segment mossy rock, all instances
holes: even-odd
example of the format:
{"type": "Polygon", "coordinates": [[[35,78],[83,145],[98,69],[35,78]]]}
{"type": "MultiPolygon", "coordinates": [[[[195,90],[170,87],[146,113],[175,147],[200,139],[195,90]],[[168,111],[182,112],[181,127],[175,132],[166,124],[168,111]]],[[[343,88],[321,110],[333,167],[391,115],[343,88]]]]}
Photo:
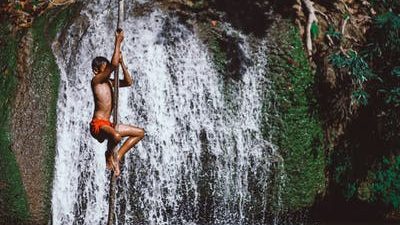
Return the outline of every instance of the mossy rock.
{"type": "Polygon", "coordinates": [[[274,210],[289,212],[296,212],[312,207],[318,195],[325,191],[325,157],[323,147],[323,129],[315,111],[316,107],[316,100],[313,96],[314,74],[309,64],[303,44],[298,31],[289,21],[282,20],[273,25],[269,35],[271,39],[269,72],[267,76],[272,79],[277,109],[274,113],[268,112],[267,106],[265,106],[266,114],[265,118],[269,118],[264,123],[264,137],[272,137],[273,142],[277,145],[283,161],[275,176],[282,177],[277,184],[275,195],[279,196],[281,200],[273,200],[277,203],[274,210]]]}

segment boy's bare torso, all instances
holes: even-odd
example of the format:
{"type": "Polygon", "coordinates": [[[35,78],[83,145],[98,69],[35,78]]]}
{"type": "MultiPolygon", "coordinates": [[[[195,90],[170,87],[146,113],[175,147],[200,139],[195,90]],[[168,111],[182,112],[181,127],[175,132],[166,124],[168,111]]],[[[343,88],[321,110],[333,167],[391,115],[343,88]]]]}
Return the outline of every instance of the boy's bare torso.
{"type": "Polygon", "coordinates": [[[92,81],[92,89],[94,98],[95,106],[93,117],[94,118],[104,119],[109,120],[111,116],[111,113],[113,109],[113,94],[112,85],[110,79],[106,82],[95,84],[92,81]]]}

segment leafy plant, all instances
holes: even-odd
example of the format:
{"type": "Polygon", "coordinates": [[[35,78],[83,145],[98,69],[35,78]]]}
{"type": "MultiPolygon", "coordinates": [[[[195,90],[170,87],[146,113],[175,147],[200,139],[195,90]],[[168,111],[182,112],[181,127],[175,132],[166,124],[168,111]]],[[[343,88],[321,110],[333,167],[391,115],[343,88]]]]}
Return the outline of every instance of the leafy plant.
{"type": "Polygon", "coordinates": [[[382,10],[388,11],[386,10],[395,11],[399,11],[400,9],[400,2],[397,0],[370,0],[370,2],[374,8],[378,8],[379,11],[382,10]]]}
{"type": "Polygon", "coordinates": [[[395,69],[394,67],[391,74],[394,76],[399,77],[400,77],[400,67],[395,67],[395,69]]]}
{"type": "Polygon", "coordinates": [[[344,197],[347,199],[351,199],[355,194],[357,190],[357,184],[355,183],[348,183],[346,186],[344,193],[344,197]]]}
{"type": "Polygon", "coordinates": [[[352,96],[352,102],[358,103],[365,106],[366,104],[367,106],[368,102],[369,94],[365,91],[363,89],[360,89],[353,91],[352,96]]]}
{"type": "Polygon", "coordinates": [[[375,179],[372,188],[374,192],[374,200],[382,199],[383,202],[387,204],[392,206],[397,209],[400,207],[400,156],[396,156],[394,159],[390,159],[384,156],[381,164],[381,168],[375,173],[375,179]]]}
{"type": "Polygon", "coordinates": [[[314,21],[312,24],[310,30],[311,28],[310,32],[311,30],[311,38],[315,40],[319,35],[319,29],[318,24],[314,21]]]}
{"type": "Polygon", "coordinates": [[[400,87],[398,87],[391,89],[388,93],[388,95],[385,101],[388,104],[392,104],[396,107],[400,106],[400,87]]]}
{"type": "Polygon", "coordinates": [[[340,69],[347,69],[350,76],[355,87],[353,91],[352,96],[354,102],[364,105],[368,104],[368,97],[369,97],[368,93],[364,91],[364,86],[367,81],[375,77],[367,62],[354,50],[349,50],[347,54],[339,53],[334,54],[330,57],[330,61],[333,66],[340,69]]]}
{"type": "Polygon", "coordinates": [[[330,25],[329,24],[328,29],[326,32],[326,35],[329,35],[332,39],[336,39],[336,40],[340,41],[342,37],[342,33],[335,30],[334,26],[330,25]]]}

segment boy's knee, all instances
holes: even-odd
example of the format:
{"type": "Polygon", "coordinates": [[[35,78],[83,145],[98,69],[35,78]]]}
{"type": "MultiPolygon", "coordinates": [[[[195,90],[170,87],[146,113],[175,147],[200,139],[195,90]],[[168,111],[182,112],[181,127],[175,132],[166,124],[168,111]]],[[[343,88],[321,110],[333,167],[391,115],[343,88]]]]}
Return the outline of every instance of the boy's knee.
{"type": "Polygon", "coordinates": [[[119,133],[116,133],[114,136],[114,142],[119,143],[121,141],[122,137],[119,133]]]}

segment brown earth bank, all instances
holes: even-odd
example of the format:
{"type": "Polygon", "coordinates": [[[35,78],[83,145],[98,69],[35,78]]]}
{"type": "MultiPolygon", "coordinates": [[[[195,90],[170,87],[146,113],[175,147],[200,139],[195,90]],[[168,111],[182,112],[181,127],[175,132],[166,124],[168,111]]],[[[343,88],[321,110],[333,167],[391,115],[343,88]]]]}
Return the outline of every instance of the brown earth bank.
{"type": "Polygon", "coordinates": [[[15,217],[15,221],[11,221],[8,215],[2,220],[1,224],[18,224],[22,223],[31,224],[47,224],[50,216],[51,187],[55,152],[56,124],[56,105],[58,89],[58,69],[51,48],[52,41],[57,31],[57,26],[62,26],[67,22],[65,13],[72,13],[70,5],[74,1],[54,1],[50,3],[43,1],[16,1],[3,3],[0,10],[4,13],[1,18],[10,22],[9,31],[11,36],[18,39],[16,77],[17,75],[17,85],[11,105],[10,127],[11,147],[19,168],[19,172],[26,195],[29,216],[27,220],[15,217]]]}

